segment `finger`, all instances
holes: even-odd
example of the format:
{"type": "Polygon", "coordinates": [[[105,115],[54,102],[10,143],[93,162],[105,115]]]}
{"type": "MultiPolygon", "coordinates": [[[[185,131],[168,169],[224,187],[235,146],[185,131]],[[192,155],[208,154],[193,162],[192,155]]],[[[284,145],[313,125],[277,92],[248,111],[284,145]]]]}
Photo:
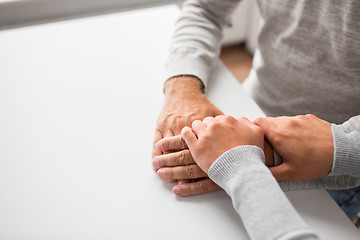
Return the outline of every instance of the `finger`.
{"type": "Polygon", "coordinates": [[[226,118],[227,117],[229,116],[227,115],[221,114],[223,115],[219,115],[214,118],[217,120],[222,120],[226,118]]]}
{"type": "Polygon", "coordinates": [[[198,195],[207,193],[220,189],[220,187],[214,183],[211,179],[207,178],[206,179],[200,180],[196,182],[188,183],[182,183],[184,184],[174,186],[173,191],[177,196],[181,196],[182,197],[198,195]]]}
{"type": "Polygon", "coordinates": [[[221,115],[216,117],[215,118],[215,119],[222,122],[226,122],[232,124],[237,123],[237,119],[236,119],[233,117],[229,115],[221,115]]]}
{"type": "Polygon", "coordinates": [[[238,121],[250,127],[252,127],[257,126],[247,118],[245,117],[241,117],[237,119],[238,121]]]}
{"type": "Polygon", "coordinates": [[[201,170],[199,166],[195,164],[191,164],[191,165],[180,166],[174,167],[170,167],[160,168],[157,172],[158,176],[162,179],[165,180],[169,180],[173,179],[177,180],[190,179],[195,179],[205,177],[207,176],[207,174],[201,170]]]}
{"type": "Polygon", "coordinates": [[[249,127],[254,130],[261,130],[261,128],[257,125],[248,119],[249,118],[243,117],[241,117],[237,119],[239,122],[249,127]]]}
{"type": "Polygon", "coordinates": [[[292,180],[291,177],[290,170],[288,165],[283,163],[284,164],[282,164],[278,166],[269,168],[269,169],[276,180],[280,181],[281,180],[292,180]]]}
{"type": "Polygon", "coordinates": [[[218,121],[213,117],[206,117],[202,122],[207,126],[211,125],[212,123],[218,121]]]}
{"type": "Polygon", "coordinates": [[[275,124],[274,121],[275,118],[271,117],[260,117],[258,118],[253,121],[255,124],[260,126],[260,125],[272,123],[273,124],[275,124]]]}
{"type": "Polygon", "coordinates": [[[156,129],[154,138],[153,142],[152,159],[157,156],[161,155],[162,153],[156,146],[156,144],[159,140],[163,138],[162,132],[158,129],[156,129]]]}
{"type": "Polygon", "coordinates": [[[182,135],[178,135],[176,136],[164,138],[157,142],[156,145],[157,149],[163,152],[177,151],[181,150],[186,149],[188,148],[184,140],[181,136],[182,135]]]}
{"type": "Polygon", "coordinates": [[[185,142],[188,147],[189,145],[189,148],[191,148],[196,145],[197,141],[198,141],[197,138],[191,128],[187,127],[184,127],[181,132],[181,135],[185,142]]]}
{"type": "Polygon", "coordinates": [[[273,145],[273,139],[277,136],[275,136],[278,129],[278,128],[275,121],[274,122],[274,118],[269,118],[258,118],[253,122],[262,129],[265,135],[265,136],[272,145],[273,145]]]}
{"type": "Polygon", "coordinates": [[[196,163],[195,162],[189,150],[187,149],[188,150],[184,150],[172,153],[165,154],[158,156],[155,157],[152,162],[153,166],[153,168],[157,170],[164,167],[171,167],[188,165],[196,163]]]}
{"type": "Polygon", "coordinates": [[[244,117],[241,117],[237,118],[237,120],[247,124],[253,124],[249,119],[243,116],[244,117]]]}
{"type": "Polygon", "coordinates": [[[192,128],[197,136],[201,136],[203,132],[207,131],[206,130],[206,126],[203,122],[199,120],[195,120],[192,124],[192,128]]]}

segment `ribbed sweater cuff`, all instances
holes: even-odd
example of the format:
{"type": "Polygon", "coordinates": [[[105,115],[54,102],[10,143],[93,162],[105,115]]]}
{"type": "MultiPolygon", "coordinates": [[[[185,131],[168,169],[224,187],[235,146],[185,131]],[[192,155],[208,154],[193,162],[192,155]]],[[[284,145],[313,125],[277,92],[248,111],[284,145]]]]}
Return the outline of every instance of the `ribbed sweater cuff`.
{"type": "Polygon", "coordinates": [[[356,131],[348,133],[345,133],[341,127],[333,124],[332,129],[334,144],[334,154],[333,165],[332,170],[329,176],[343,175],[360,176],[360,132],[356,131]]]}
{"type": "MultiPolygon", "coordinates": [[[[234,173],[237,174],[251,174],[251,171],[261,170],[264,166],[265,158],[264,152],[259,147],[251,145],[245,145],[243,146],[236,147],[226,152],[219,157],[211,166],[208,173],[209,177],[218,184],[222,187],[227,183],[234,173]],[[259,165],[260,168],[255,167],[254,165],[259,165]]],[[[244,181],[247,178],[243,178],[244,181]]]]}

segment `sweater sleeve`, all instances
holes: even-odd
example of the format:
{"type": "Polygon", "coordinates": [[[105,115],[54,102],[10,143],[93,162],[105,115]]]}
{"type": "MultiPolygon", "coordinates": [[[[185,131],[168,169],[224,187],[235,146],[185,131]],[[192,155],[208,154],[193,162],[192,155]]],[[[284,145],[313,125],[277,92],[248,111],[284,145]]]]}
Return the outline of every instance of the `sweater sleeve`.
{"type": "Polygon", "coordinates": [[[318,236],[310,230],[300,217],[294,208],[281,190],[278,184],[264,164],[265,159],[263,151],[259,148],[255,146],[241,146],[232,149],[220,156],[212,165],[209,170],[209,177],[216,183],[225,190],[232,200],[235,209],[241,217],[245,227],[251,239],[318,239],[318,236]]]}
{"type": "Polygon", "coordinates": [[[350,119],[346,122],[340,125],[333,124],[332,128],[334,143],[334,154],[333,167],[331,172],[329,176],[345,175],[349,175],[355,177],[360,177],[360,115],[350,119]]]}
{"type": "Polygon", "coordinates": [[[240,0],[225,0],[221,1],[215,0],[187,0],[184,3],[175,27],[175,31],[173,35],[170,47],[170,51],[166,66],[166,80],[172,77],[182,75],[190,75],[195,76],[202,81],[205,87],[220,51],[220,47],[222,35],[222,28],[225,26],[230,26],[230,16],[233,10],[240,0]]]}

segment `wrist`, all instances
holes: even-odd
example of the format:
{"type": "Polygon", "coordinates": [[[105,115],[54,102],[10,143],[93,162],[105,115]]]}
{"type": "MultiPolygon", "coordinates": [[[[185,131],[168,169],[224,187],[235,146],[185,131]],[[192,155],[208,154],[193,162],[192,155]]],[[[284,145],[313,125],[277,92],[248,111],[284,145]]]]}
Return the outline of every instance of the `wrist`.
{"type": "Polygon", "coordinates": [[[166,97],[173,97],[178,95],[181,96],[188,95],[192,96],[197,95],[203,95],[204,91],[204,86],[202,82],[197,77],[188,75],[184,76],[178,76],[171,78],[167,80],[164,86],[164,92],[166,97]]]}

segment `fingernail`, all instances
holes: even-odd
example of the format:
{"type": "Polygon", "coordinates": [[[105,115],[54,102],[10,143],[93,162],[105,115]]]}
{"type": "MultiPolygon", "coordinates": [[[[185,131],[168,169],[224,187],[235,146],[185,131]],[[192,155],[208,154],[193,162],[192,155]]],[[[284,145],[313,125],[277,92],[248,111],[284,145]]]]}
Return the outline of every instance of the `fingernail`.
{"type": "Polygon", "coordinates": [[[153,160],[153,167],[154,169],[158,169],[159,167],[159,162],[155,157],[153,160]]]}
{"type": "Polygon", "coordinates": [[[165,178],[165,170],[163,169],[159,169],[157,172],[158,176],[161,178],[165,178]]]}
{"type": "Polygon", "coordinates": [[[176,185],[177,186],[174,186],[173,190],[174,194],[179,195],[181,192],[181,187],[176,185]]]}

